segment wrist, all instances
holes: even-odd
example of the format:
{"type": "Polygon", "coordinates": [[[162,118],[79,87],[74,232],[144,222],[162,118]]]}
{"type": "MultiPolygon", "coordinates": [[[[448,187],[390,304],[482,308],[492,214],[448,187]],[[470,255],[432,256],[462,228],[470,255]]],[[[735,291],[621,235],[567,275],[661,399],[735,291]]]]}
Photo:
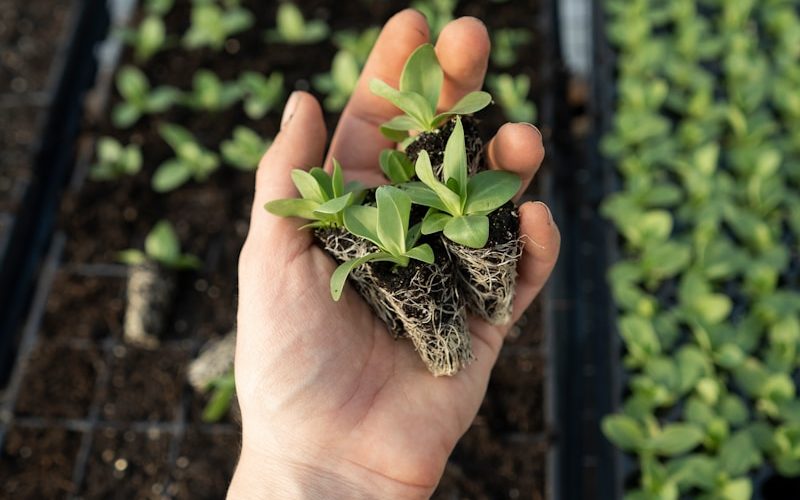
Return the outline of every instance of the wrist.
{"type": "Polygon", "coordinates": [[[408,485],[352,464],[335,466],[326,459],[297,461],[264,453],[244,445],[227,496],[227,500],[296,499],[341,499],[368,500],[388,498],[402,500],[428,499],[432,493],[432,488],[408,485]]]}

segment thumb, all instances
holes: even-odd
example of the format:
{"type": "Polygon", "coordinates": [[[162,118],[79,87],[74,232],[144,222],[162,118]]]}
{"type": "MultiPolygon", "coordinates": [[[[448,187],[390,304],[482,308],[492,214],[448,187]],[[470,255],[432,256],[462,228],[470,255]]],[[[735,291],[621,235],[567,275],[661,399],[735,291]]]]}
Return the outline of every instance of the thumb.
{"type": "Polygon", "coordinates": [[[252,246],[264,251],[270,246],[273,252],[284,245],[278,244],[278,240],[283,240],[280,235],[291,235],[291,237],[309,236],[304,233],[297,233],[296,229],[299,225],[299,221],[280,217],[270,214],[264,209],[264,205],[271,200],[296,197],[297,193],[291,179],[291,170],[296,169],[308,169],[322,164],[327,135],[321,107],[315,98],[306,92],[296,91],[291,94],[286,104],[281,122],[281,128],[272,145],[262,159],[256,174],[255,196],[251,214],[251,221],[246,246],[252,246]]]}

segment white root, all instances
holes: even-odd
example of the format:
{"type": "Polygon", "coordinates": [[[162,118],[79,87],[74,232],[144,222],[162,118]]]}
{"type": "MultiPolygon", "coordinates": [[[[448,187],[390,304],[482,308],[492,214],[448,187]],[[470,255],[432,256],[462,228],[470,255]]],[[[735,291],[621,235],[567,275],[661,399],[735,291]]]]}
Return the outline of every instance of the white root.
{"type": "Polygon", "coordinates": [[[511,319],[517,272],[517,264],[522,254],[522,240],[518,238],[499,245],[478,249],[469,248],[442,238],[449,254],[456,265],[459,288],[464,292],[468,309],[490,323],[496,325],[507,324],[511,319]]]}
{"type": "MultiPolygon", "coordinates": [[[[471,340],[467,327],[464,301],[455,285],[453,273],[437,264],[416,266],[416,270],[408,285],[393,291],[384,286],[375,274],[375,264],[367,264],[354,270],[350,276],[357,290],[395,337],[406,336],[410,338],[416,350],[431,373],[437,376],[455,374],[474,359],[471,348],[471,340]]],[[[345,231],[331,230],[317,233],[326,250],[338,260],[357,258],[376,250],[374,245],[351,235],[345,231]]]]}
{"type": "Polygon", "coordinates": [[[212,382],[233,370],[236,335],[236,331],[231,331],[220,339],[212,339],[203,346],[198,357],[191,362],[188,368],[187,377],[190,384],[197,393],[205,393],[212,382]]]}
{"type": "Polygon", "coordinates": [[[152,262],[146,262],[140,265],[132,266],[129,270],[127,285],[127,304],[124,325],[124,341],[130,344],[151,349],[159,346],[159,338],[166,326],[168,312],[171,307],[176,285],[176,278],[173,272],[163,268],[152,262]]]}

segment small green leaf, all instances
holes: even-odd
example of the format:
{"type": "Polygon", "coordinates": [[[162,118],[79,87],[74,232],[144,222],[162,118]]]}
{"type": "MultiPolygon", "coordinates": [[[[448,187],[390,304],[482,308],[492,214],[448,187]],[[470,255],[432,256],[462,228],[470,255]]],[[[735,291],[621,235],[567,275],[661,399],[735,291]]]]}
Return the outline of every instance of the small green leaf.
{"type": "Polygon", "coordinates": [[[469,216],[458,216],[451,219],[445,226],[443,232],[446,237],[452,241],[471,248],[482,248],[486,245],[489,235],[489,220],[487,216],[481,215],[473,215],[469,216]]]}
{"type": "Polygon", "coordinates": [[[122,102],[113,107],[111,119],[115,127],[123,129],[129,128],[139,120],[142,114],[140,109],[132,104],[126,102],[122,102]]]}
{"type": "Polygon", "coordinates": [[[355,205],[345,209],[343,218],[346,229],[350,232],[380,246],[381,242],[378,233],[378,210],[374,207],[355,205]]]}
{"type": "Polygon", "coordinates": [[[142,251],[135,249],[128,249],[118,253],[117,257],[120,262],[127,265],[139,265],[144,263],[147,259],[146,255],[142,251]]]}
{"type": "Polygon", "coordinates": [[[680,423],[666,425],[661,432],[649,441],[649,446],[655,451],[660,454],[670,456],[678,455],[689,451],[700,443],[703,438],[703,432],[693,424],[681,424],[680,423]]]}
{"type": "Polygon", "coordinates": [[[446,207],[442,201],[433,190],[429,188],[420,182],[410,182],[401,186],[410,196],[414,204],[434,208],[441,211],[447,211],[446,207]]]}
{"type": "Polygon", "coordinates": [[[521,180],[515,173],[500,171],[483,171],[470,178],[468,182],[467,195],[467,200],[464,211],[466,214],[487,213],[495,210],[511,200],[521,187],[521,180]]]}
{"type": "Polygon", "coordinates": [[[719,455],[720,466],[724,471],[732,476],[737,476],[747,473],[750,469],[758,466],[764,461],[759,449],[756,446],[750,433],[745,430],[742,430],[733,434],[728,440],[724,442],[720,448],[719,455]]]}
{"type": "Polygon", "coordinates": [[[347,261],[337,267],[331,277],[330,284],[331,297],[337,302],[340,298],[342,293],[347,279],[352,270],[365,263],[372,261],[390,259],[391,255],[381,252],[375,252],[357,259],[347,261]]]}
{"type": "Polygon", "coordinates": [[[146,96],[150,89],[150,85],[144,73],[134,66],[126,66],[119,70],[116,81],[118,90],[121,96],[128,101],[140,101],[146,96]]]}
{"type": "Polygon", "coordinates": [[[353,194],[351,192],[344,195],[330,200],[322,204],[318,205],[314,212],[315,215],[325,214],[328,215],[334,215],[343,211],[351,202],[353,194]]]}
{"type": "Polygon", "coordinates": [[[166,221],[159,221],[156,225],[150,232],[145,241],[145,253],[151,258],[163,264],[169,265],[177,259],[180,255],[180,245],[176,234],[171,224],[166,221]]]}
{"type": "Polygon", "coordinates": [[[406,115],[399,115],[386,122],[381,125],[380,130],[383,135],[394,142],[401,142],[408,138],[408,131],[413,130],[423,130],[426,128],[425,124],[419,123],[411,117],[406,115]]]}
{"type": "Polygon", "coordinates": [[[377,189],[376,194],[378,221],[377,231],[383,248],[393,255],[397,256],[405,254],[405,240],[408,228],[411,205],[411,199],[406,193],[399,189],[391,186],[382,186],[377,189]]]}
{"type": "Polygon", "coordinates": [[[334,157],[333,162],[333,170],[331,178],[332,194],[333,198],[341,197],[344,193],[344,181],[343,170],[341,165],[334,157]]]}
{"type": "Polygon", "coordinates": [[[232,402],[235,391],[235,384],[232,382],[233,378],[232,373],[230,377],[231,382],[226,381],[215,384],[211,398],[203,410],[202,421],[209,423],[217,422],[222,419],[229,410],[232,402]]]}
{"type": "Polygon", "coordinates": [[[434,126],[437,126],[445,121],[452,115],[465,115],[474,113],[484,108],[490,104],[492,100],[490,93],[480,91],[476,91],[468,94],[459,101],[449,110],[439,114],[433,119],[434,126]]]}
{"type": "Polygon", "coordinates": [[[298,169],[294,169],[291,173],[291,177],[301,196],[305,199],[311,200],[320,203],[324,203],[328,197],[317,179],[311,173],[298,169]]]}
{"type": "Polygon", "coordinates": [[[646,441],[644,431],[641,425],[629,416],[619,414],[605,417],[602,422],[602,429],[604,434],[613,444],[626,451],[637,451],[643,448],[646,441]]]}
{"type": "Polygon", "coordinates": [[[445,183],[449,185],[450,180],[455,181],[456,187],[454,191],[458,193],[461,200],[462,208],[466,199],[468,170],[467,163],[465,142],[463,126],[459,117],[447,142],[445,148],[443,164],[443,176],[445,183]]]}
{"type": "Polygon", "coordinates": [[[316,220],[317,218],[314,212],[320,205],[316,202],[312,200],[300,199],[280,199],[267,202],[264,207],[267,211],[275,215],[283,217],[298,217],[311,220],[316,220]]]}
{"type": "Polygon", "coordinates": [[[391,182],[401,184],[409,181],[414,174],[414,165],[403,152],[393,149],[384,149],[381,153],[379,159],[379,163],[382,171],[391,182]]]}
{"type": "Polygon", "coordinates": [[[413,92],[422,95],[427,101],[433,114],[438,104],[439,96],[442,87],[444,75],[432,44],[427,43],[418,47],[409,57],[402,71],[399,87],[400,91],[413,92]]]}
{"type": "Polygon", "coordinates": [[[418,156],[415,166],[415,171],[419,179],[427,186],[434,191],[441,201],[447,212],[454,216],[462,214],[461,207],[461,201],[459,196],[438,180],[433,172],[432,166],[427,151],[422,150],[418,156]]]}
{"type": "Polygon", "coordinates": [[[399,91],[393,88],[384,82],[378,79],[371,79],[369,86],[370,90],[375,94],[388,100],[398,108],[408,115],[424,127],[420,130],[431,130],[434,128],[431,124],[433,117],[433,113],[424,97],[415,93],[399,91]]]}
{"type": "Polygon", "coordinates": [[[434,264],[435,257],[432,249],[429,244],[424,244],[419,246],[415,247],[408,251],[405,255],[410,258],[414,259],[430,264],[434,264]]]}
{"type": "Polygon", "coordinates": [[[186,164],[176,159],[168,160],[158,167],[151,181],[152,186],[155,191],[159,193],[169,192],[179,187],[187,182],[193,174],[186,164]]]}
{"type": "Polygon", "coordinates": [[[448,214],[440,212],[434,212],[428,214],[424,219],[422,223],[421,230],[422,234],[427,235],[443,231],[448,222],[453,218],[448,214]]]}

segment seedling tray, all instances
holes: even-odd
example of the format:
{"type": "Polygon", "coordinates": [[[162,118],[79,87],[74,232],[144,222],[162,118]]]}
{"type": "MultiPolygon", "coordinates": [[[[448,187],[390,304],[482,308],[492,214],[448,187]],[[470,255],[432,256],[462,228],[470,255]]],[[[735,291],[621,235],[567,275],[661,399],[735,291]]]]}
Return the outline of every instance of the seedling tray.
{"type": "MultiPolygon", "coordinates": [[[[92,83],[97,61],[92,53],[96,44],[105,34],[108,24],[108,17],[104,2],[97,0],[75,1],[67,40],[54,59],[47,93],[34,98],[34,103],[18,119],[31,119],[35,113],[39,113],[38,134],[35,138],[30,179],[21,183],[13,194],[7,212],[0,214],[0,385],[6,380],[13,360],[15,339],[36,278],[37,267],[41,259],[52,231],[55,210],[58,205],[58,194],[69,173],[75,137],[80,123],[82,96],[92,83]]],[[[16,99],[0,95],[0,100],[6,108],[16,99]]]]}

